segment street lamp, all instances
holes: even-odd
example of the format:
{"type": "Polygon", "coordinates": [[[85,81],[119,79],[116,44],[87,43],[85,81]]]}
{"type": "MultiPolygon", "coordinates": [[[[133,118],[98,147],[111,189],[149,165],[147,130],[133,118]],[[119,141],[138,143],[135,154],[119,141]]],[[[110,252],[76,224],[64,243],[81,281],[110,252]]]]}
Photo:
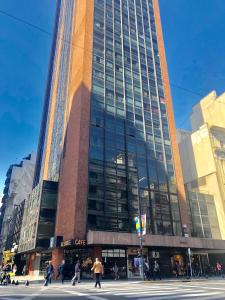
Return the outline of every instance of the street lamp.
{"type": "Polygon", "coordinates": [[[140,247],[140,253],[141,263],[140,274],[143,280],[144,280],[144,267],[143,250],[143,228],[141,212],[141,207],[140,194],[139,183],[145,179],[146,179],[146,177],[142,177],[138,182],[138,211],[140,227],[139,239],[140,247]]]}

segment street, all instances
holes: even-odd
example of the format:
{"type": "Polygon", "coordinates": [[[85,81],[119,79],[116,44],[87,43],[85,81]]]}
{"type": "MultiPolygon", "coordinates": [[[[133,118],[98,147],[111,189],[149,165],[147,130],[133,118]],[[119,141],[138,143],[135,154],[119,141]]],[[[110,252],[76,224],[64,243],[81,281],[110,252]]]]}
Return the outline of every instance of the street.
{"type": "Polygon", "coordinates": [[[105,282],[103,281],[101,289],[94,288],[93,283],[87,282],[82,283],[74,287],[67,283],[62,286],[61,284],[57,283],[44,287],[39,284],[33,284],[28,287],[22,286],[24,285],[14,286],[0,287],[0,300],[21,300],[58,299],[109,300],[113,299],[152,300],[196,299],[200,300],[225,299],[225,284],[224,280],[203,280],[201,281],[184,282],[180,281],[162,282],[163,283],[155,282],[147,282],[143,283],[137,282],[105,282]]]}

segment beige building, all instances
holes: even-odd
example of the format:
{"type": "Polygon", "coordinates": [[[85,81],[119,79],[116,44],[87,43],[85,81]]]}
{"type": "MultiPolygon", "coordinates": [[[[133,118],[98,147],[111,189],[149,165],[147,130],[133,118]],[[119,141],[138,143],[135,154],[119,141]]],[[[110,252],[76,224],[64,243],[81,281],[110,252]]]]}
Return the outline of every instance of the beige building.
{"type": "Polygon", "coordinates": [[[214,196],[215,203],[222,239],[225,239],[225,93],[217,97],[215,90],[209,94],[193,107],[192,113],[190,117],[192,132],[188,132],[183,130],[178,130],[178,140],[182,164],[184,180],[186,187],[190,190],[210,194],[214,196]]]}

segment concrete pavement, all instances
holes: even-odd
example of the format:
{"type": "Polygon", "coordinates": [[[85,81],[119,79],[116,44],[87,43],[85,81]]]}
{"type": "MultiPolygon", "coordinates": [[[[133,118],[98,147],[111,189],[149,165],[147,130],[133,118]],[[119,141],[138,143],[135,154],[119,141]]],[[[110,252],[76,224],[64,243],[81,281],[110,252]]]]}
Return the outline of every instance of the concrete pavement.
{"type": "Polygon", "coordinates": [[[60,299],[103,300],[114,300],[112,299],[124,300],[181,300],[195,299],[202,300],[214,300],[225,299],[225,280],[221,279],[209,280],[185,282],[179,281],[163,282],[155,282],[145,283],[136,281],[120,281],[102,282],[102,289],[94,288],[94,282],[83,282],[74,286],[68,283],[63,284],[55,283],[44,288],[43,285],[37,284],[30,285],[29,287],[21,286],[14,286],[0,287],[0,300],[29,300],[60,299]]]}

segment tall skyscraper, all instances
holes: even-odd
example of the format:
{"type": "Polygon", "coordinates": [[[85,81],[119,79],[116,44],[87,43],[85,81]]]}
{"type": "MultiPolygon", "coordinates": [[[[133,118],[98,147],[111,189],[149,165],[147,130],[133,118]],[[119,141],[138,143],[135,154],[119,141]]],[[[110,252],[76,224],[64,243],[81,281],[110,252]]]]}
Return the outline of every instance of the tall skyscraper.
{"type": "MultiPolygon", "coordinates": [[[[193,239],[182,238],[182,234],[191,232],[176,138],[173,112],[158,4],[157,0],[60,0],[57,6],[56,21],[40,140],[35,179],[35,186],[43,180],[58,181],[57,212],[55,226],[55,236],[64,238],[61,246],[52,249],[52,261],[56,266],[64,258],[69,266],[79,257],[88,265],[88,257],[100,256],[105,258],[105,268],[109,270],[115,259],[119,261],[123,276],[135,277],[137,259],[140,254],[138,236],[135,231],[135,216],[146,215],[146,231],[143,254],[150,258],[157,257],[162,261],[166,272],[169,273],[171,257],[184,261],[186,248],[190,246],[201,248],[201,242],[193,239]]],[[[32,244],[25,233],[23,251],[36,252],[34,237],[39,236],[36,221],[32,244]],[[33,246],[26,248],[26,243],[33,246]]]]}

